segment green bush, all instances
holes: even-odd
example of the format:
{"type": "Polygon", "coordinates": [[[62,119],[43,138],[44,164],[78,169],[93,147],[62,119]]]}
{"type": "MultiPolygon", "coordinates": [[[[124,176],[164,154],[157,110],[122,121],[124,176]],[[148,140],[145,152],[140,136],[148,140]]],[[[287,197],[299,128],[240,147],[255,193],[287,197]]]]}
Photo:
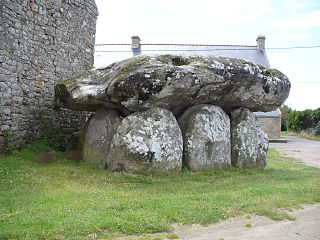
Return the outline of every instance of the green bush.
{"type": "Polygon", "coordinates": [[[66,136],[57,134],[56,130],[52,127],[52,125],[49,121],[45,121],[42,127],[42,138],[47,146],[54,149],[58,151],[65,151],[67,148],[69,144],[69,140],[66,136]]]}
{"type": "Polygon", "coordinates": [[[287,123],[288,129],[295,132],[300,132],[300,131],[309,129],[313,130],[318,134],[320,134],[320,108],[313,110],[309,109],[302,111],[293,111],[288,114],[288,118],[287,123]]]}

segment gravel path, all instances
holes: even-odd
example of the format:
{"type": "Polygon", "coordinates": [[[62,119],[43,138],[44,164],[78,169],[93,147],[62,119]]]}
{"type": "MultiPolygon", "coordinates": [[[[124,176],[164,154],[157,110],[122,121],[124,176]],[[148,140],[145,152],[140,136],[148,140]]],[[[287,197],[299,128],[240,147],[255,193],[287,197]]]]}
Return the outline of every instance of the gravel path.
{"type": "Polygon", "coordinates": [[[287,137],[282,137],[286,139],[287,139],[287,143],[271,143],[269,147],[274,148],[278,151],[279,151],[282,156],[288,157],[292,157],[297,159],[306,165],[320,168],[320,141],[315,141],[304,139],[298,137],[292,136],[285,136],[287,137]]]}
{"type": "Polygon", "coordinates": [[[240,216],[205,227],[199,225],[184,227],[179,227],[174,231],[179,235],[179,239],[192,240],[269,240],[320,240],[320,204],[314,204],[312,205],[303,205],[304,208],[289,213],[291,214],[289,215],[297,217],[295,221],[284,220],[282,221],[274,221],[266,217],[254,216],[248,220],[245,216],[240,216]],[[251,224],[253,227],[247,227],[246,224],[251,224]]]}

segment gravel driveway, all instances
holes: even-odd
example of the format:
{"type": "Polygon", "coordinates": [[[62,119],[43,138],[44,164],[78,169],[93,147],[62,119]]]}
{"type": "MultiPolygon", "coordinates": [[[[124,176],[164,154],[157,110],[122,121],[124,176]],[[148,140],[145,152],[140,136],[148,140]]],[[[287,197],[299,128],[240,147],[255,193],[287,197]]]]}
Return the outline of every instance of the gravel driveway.
{"type": "Polygon", "coordinates": [[[314,141],[301,138],[293,136],[287,136],[282,138],[287,139],[287,143],[271,143],[268,148],[274,148],[278,151],[279,151],[282,156],[288,157],[292,157],[297,159],[306,165],[320,168],[320,141],[314,141]]]}
{"type": "Polygon", "coordinates": [[[282,221],[274,221],[266,217],[254,216],[248,220],[245,216],[239,216],[205,227],[199,225],[180,227],[176,228],[175,232],[179,235],[179,239],[192,240],[269,240],[320,240],[320,204],[302,205],[305,208],[290,212],[290,215],[296,217],[295,221],[284,220],[282,221]],[[246,227],[246,224],[251,224],[253,227],[246,227]]]}

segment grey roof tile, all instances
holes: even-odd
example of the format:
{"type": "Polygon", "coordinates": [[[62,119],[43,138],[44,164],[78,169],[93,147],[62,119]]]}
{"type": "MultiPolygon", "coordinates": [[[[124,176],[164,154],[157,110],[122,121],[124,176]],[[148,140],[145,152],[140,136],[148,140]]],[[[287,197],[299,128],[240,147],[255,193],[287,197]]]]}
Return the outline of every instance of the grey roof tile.
{"type": "MultiPolygon", "coordinates": [[[[251,61],[269,68],[269,63],[266,55],[264,51],[256,47],[258,46],[250,46],[228,45],[207,45],[185,44],[141,44],[141,55],[170,54],[200,55],[207,56],[218,56],[234,58],[239,58],[251,61]]],[[[111,44],[110,45],[98,46],[96,47],[95,60],[95,66],[98,67],[104,66],[113,63],[113,62],[123,60],[132,57],[133,55],[130,44],[123,45],[111,44]]]]}

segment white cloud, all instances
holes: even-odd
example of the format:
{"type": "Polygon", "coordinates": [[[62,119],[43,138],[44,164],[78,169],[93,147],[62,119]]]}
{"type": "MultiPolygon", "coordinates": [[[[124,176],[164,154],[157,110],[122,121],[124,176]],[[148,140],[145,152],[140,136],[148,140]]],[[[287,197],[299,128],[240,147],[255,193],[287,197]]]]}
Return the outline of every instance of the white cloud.
{"type": "Polygon", "coordinates": [[[317,10],[306,13],[296,14],[296,15],[290,18],[284,19],[272,20],[268,22],[269,26],[274,28],[290,30],[299,29],[303,29],[315,27],[319,27],[320,25],[320,10],[317,10]]]}
{"type": "Polygon", "coordinates": [[[273,36],[272,37],[270,41],[271,42],[277,44],[282,43],[286,43],[286,44],[296,40],[306,39],[310,37],[309,35],[305,34],[293,33],[289,33],[291,34],[284,34],[273,36]]]}
{"type": "Polygon", "coordinates": [[[284,2],[284,6],[292,11],[292,12],[296,12],[300,10],[305,8],[306,6],[306,0],[303,1],[305,2],[303,2],[299,0],[287,0],[284,2]]]}
{"type": "Polygon", "coordinates": [[[290,6],[294,9],[301,9],[305,8],[305,5],[304,4],[299,2],[296,2],[290,6]]]}
{"type": "Polygon", "coordinates": [[[272,13],[271,0],[244,0],[240,1],[236,0],[225,0],[221,1],[211,0],[176,0],[163,0],[159,1],[141,0],[120,0],[114,1],[96,0],[100,15],[98,19],[97,28],[97,42],[106,42],[105,38],[112,42],[126,42],[130,41],[130,35],[139,34],[149,35],[161,40],[161,36],[171,34],[171,39],[176,35],[182,35],[177,32],[185,33],[183,34],[190,36],[192,32],[200,32],[205,33],[216,27],[220,28],[237,27],[258,19],[272,13]]]}
{"type": "Polygon", "coordinates": [[[318,0],[285,0],[284,2],[284,6],[289,9],[291,10],[291,12],[295,13],[302,10],[303,9],[319,9],[320,5],[320,1],[318,0]]]}
{"type": "Polygon", "coordinates": [[[290,93],[288,98],[285,104],[289,105],[291,107],[296,110],[315,109],[319,108],[320,106],[319,101],[316,100],[319,99],[320,84],[314,83],[315,84],[309,83],[304,84],[302,83],[296,83],[292,82],[290,93]]]}
{"type": "Polygon", "coordinates": [[[145,9],[152,6],[155,6],[159,9],[172,9],[174,13],[171,18],[179,18],[179,16],[184,16],[184,18],[194,22],[201,22],[209,26],[222,27],[232,27],[237,26],[271,13],[272,9],[270,0],[241,0],[243,1],[231,0],[218,1],[208,0],[199,0],[195,2],[194,0],[181,0],[179,1],[165,0],[153,2],[154,1],[146,1],[145,9]]]}

